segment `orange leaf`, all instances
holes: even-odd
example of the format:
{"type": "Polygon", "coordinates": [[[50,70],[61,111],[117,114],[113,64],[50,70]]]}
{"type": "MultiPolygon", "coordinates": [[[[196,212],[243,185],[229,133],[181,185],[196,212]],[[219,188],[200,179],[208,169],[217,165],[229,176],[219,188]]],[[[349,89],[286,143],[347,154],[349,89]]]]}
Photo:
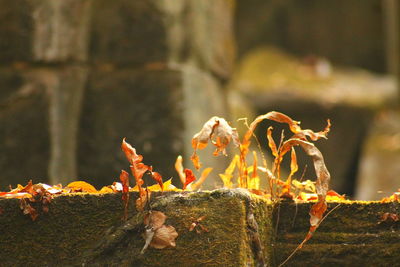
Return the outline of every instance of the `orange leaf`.
{"type": "Polygon", "coordinates": [[[96,193],[98,192],[95,187],[94,187],[88,183],[83,181],[76,181],[70,183],[65,187],[67,187],[71,189],[71,192],[83,192],[92,193],[96,193]]]}
{"type": "Polygon", "coordinates": [[[278,157],[278,152],[276,144],[274,140],[273,141],[272,132],[273,128],[271,125],[267,130],[267,136],[268,144],[271,150],[272,154],[274,157],[278,157]]]}
{"type": "Polygon", "coordinates": [[[185,176],[185,182],[183,186],[183,190],[185,190],[189,184],[196,180],[196,178],[193,173],[192,170],[188,169],[186,169],[184,170],[185,176]]]}
{"type": "Polygon", "coordinates": [[[130,144],[125,141],[125,139],[124,137],[122,143],[121,147],[123,152],[125,153],[126,157],[131,164],[131,165],[135,165],[136,163],[140,163],[143,159],[143,157],[142,156],[137,154],[135,148],[133,148],[130,144]]]}

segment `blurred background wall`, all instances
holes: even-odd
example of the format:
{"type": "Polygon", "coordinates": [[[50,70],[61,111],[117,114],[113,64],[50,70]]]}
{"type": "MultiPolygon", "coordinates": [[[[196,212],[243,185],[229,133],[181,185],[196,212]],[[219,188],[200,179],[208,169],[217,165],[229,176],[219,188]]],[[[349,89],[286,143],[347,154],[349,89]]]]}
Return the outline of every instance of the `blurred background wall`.
{"type": "MultiPolygon", "coordinates": [[[[361,198],[377,198],[379,189],[385,194],[396,190],[399,185],[400,133],[395,77],[398,73],[399,4],[394,0],[341,1],[247,0],[219,0],[207,1],[185,0],[95,0],[17,0],[12,2],[0,0],[0,191],[33,178],[35,182],[66,183],[78,179],[87,181],[98,187],[116,181],[120,170],[129,168],[119,148],[123,136],[144,156],[144,163],[151,165],[166,178],[175,176],[173,165],[177,154],[184,154],[185,164],[190,167],[189,157],[191,153],[190,139],[212,115],[228,117],[234,125],[236,118],[247,116],[251,120],[255,115],[274,110],[282,111],[303,122],[302,126],[316,130],[323,129],[326,118],[331,118],[333,125],[329,140],[319,143],[332,175],[332,186],[337,191],[361,198]]],[[[214,177],[225,167],[228,160],[206,157],[211,148],[201,154],[205,166],[216,166],[214,177]]],[[[301,170],[308,164],[307,179],[313,179],[312,164],[302,157],[301,170]]],[[[206,186],[214,187],[218,180],[209,179],[206,186]]],[[[259,136],[265,136],[265,125],[259,128],[259,136]]]]}

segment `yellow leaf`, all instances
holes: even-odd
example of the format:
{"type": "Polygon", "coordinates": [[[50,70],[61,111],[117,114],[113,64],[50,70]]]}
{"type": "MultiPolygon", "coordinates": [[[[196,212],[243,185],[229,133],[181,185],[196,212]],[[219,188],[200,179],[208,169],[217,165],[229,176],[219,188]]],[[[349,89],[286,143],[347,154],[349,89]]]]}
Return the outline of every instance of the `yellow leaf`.
{"type": "Polygon", "coordinates": [[[239,155],[235,155],[233,159],[223,174],[219,174],[219,175],[222,180],[224,184],[224,187],[228,188],[232,188],[233,185],[231,180],[232,180],[234,170],[239,161],[239,155]]]}

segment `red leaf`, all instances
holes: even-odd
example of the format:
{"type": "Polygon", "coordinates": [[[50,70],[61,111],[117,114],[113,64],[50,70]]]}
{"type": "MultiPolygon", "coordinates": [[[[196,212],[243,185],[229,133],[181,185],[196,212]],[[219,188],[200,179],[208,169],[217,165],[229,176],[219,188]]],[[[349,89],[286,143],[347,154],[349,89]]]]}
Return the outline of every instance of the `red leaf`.
{"type": "Polygon", "coordinates": [[[192,170],[188,169],[184,169],[185,177],[185,182],[183,186],[183,190],[185,190],[187,186],[191,183],[196,180],[196,178],[193,173],[192,170]]]}
{"type": "Polygon", "coordinates": [[[151,172],[152,177],[159,185],[162,191],[163,191],[164,187],[163,189],[163,182],[161,174],[160,174],[157,172],[151,172]]]}

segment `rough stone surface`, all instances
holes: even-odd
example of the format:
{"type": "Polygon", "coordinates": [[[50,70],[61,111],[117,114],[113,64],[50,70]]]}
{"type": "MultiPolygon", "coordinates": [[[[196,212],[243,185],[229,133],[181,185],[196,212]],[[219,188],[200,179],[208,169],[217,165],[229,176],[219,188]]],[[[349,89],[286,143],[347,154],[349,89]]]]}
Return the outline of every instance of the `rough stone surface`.
{"type": "MultiPolygon", "coordinates": [[[[389,221],[381,222],[383,213],[399,214],[400,206],[398,202],[389,203],[367,202],[350,202],[346,203],[328,203],[328,211],[335,208],[321,224],[310,240],[287,262],[287,266],[307,266],[312,265],[335,266],[385,266],[396,265],[398,261],[398,252],[399,246],[398,239],[399,222],[389,221]]],[[[309,218],[308,214],[311,204],[303,204],[299,205],[282,203],[279,209],[275,209],[273,222],[278,222],[276,237],[274,244],[274,263],[279,264],[285,260],[304,238],[309,228],[309,218]]]]}
{"type": "MultiPolygon", "coordinates": [[[[249,211],[254,215],[259,227],[260,242],[266,246],[270,242],[272,229],[269,220],[272,209],[257,199],[251,200],[248,195],[237,190],[220,190],[211,192],[172,194],[168,193],[158,197],[153,197],[152,209],[164,212],[167,216],[166,225],[172,225],[179,234],[175,248],[158,249],[148,248],[144,255],[139,254],[145,242],[140,234],[143,228],[143,217],[134,210],[130,210],[129,216],[136,225],[124,232],[121,219],[123,207],[120,194],[103,194],[98,195],[80,194],[58,197],[53,200],[46,214],[41,213],[35,222],[21,213],[18,200],[0,200],[0,205],[5,215],[0,216],[2,235],[0,239],[2,263],[8,265],[58,265],[81,266],[84,261],[90,266],[111,265],[158,266],[239,266],[257,266],[247,228],[249,211]],[[207,228],[208,232],[189,231],[190,224],[201,216],[205,216],[202,225],[207,228]],[[104,253],[94,254],[95,248],[104,242],[112,245],[104,253]],[[123,231],[119,242],[113,243],[112,239],[123,231]]],[[[131,208],[133,205],[137,194],[131,193],[131,208]]],[[[265,255],[265,263],[269,264],[269,255],[265,255]]]]}
{"type": "MultiPolygon", "coordinates": [[[[47,265],[90,266],[114,265],[145,266],[279,266],[292,252],[307,234],[309,227],[309,211],[312,203],[302,203],[278,202],[274,205],[240,189],[229,190],[221,189],[208,192],[184,193],[154,193],[150,205],[152,210],[164,212],[167,217],[165,224],[173,226],[179,234],[176,240],[176,247],[161,249],[148,248],[142,256],[140,252],[144,244],[142,233],[144,229],[142,213],[138,213],[133,209],[138,193],[131,193],[129,216],[127,223],[121,221],[123,206],[120,193],[98,194],[89,194],[79,193],[54,198],[50,204],[48,213],[42,212],[40,204],[32,204],[39,212],[39,216],[34,222],[19,209],[19,199],[0,199],[0,207],[2,211],[0,227],[2,234],[0,238],[2,264],[9,266],[20,265],[47,265]],[[201,216],[206,216],[200,223],[209,231],[189,231],[190,224],[201,216]],[[262,252],[261,257],[257,257],[258,251],[262,252]]],[[[400,203],[356,202],[345,201],[340,203],[328,203],[328,211],[335,208],[323,221],[311,239],[305,243],[302,249],[298,250],[287,264],[291,266],[308,266],[323,264],[327,266],[354,266],[355,261],[359,266],[389,266],[396,265],[399,259],[399,246],[398,238],[399,222],[381,221],[384,213],[400,214],[400,203]]]]}

